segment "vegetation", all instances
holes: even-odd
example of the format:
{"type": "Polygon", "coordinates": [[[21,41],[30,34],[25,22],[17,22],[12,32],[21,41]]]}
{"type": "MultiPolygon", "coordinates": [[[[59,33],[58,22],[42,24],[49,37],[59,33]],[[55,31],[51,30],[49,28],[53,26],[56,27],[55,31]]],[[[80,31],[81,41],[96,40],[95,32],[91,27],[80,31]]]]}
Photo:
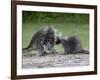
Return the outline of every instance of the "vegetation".
{"type": "MultiPolygon", "coordinates": [[[[22,18],[22,29],[23,35],[22,39],[23,47],[27,47],[29,43],[34,32],[35,32],[41,28],[42,27],[47,26],[45,25],[52,26],[53,26],[61,32],[62,32],[62,36],[66,37],[73,36],[77,36],[81,39],[83,46],[83,47],[88,48],[89,48],[89,16],[88,14],[84,14],[68,13],[61,13],[45,12],[35,12],[27,11],[23,11],[22,18]]],[[[60,45],[55,47],[57,50],[62,52],[63,51],[63,47],[60,45]]]]}

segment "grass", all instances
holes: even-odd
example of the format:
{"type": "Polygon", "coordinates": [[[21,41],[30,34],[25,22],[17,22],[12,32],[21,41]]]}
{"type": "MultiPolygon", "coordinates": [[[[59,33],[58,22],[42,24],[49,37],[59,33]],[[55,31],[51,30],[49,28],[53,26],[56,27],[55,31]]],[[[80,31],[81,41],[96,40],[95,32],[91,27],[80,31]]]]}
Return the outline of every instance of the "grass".
{"type": "MultiPolygon", "coordinates": [[[[27,47],[29,44],[32,36],[34,32],[35,32],[41,28],[39,27],[43,27],[44,25],[53,26],[61,32],[62,32],[62,36],[65,37],[74,36],[78,36],[80,39],[84,48],[89,48],[89,25],[88,24],[84,24],[72,23],[51,23],[45,24],[41,23],[43,24],[39,23],[33,23],[29,22],[27,23],[23,23],[22,28],[23,32],[22,30],[23,35],[22,40],[22,44],[23,48],[27,47]]],[[[56,48],[56,50],[60,52],[63,52],[63,48],[62,45],[58,45],[54,47],[56,48]]]]}

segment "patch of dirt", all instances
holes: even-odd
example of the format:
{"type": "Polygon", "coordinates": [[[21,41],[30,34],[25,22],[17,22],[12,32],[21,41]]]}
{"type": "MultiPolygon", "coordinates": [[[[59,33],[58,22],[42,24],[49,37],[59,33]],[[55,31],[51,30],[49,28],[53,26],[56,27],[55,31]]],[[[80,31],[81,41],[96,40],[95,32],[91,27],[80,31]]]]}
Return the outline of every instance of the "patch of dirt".
{"type": "Polygon", "coordinates": [[[22,61],[23,65],[22,63],[22,68],[27,69],[42,68],[58,67],[68,67],[81,66],[85,66],[89,65],[89,54],[84,54],[80,53],[76,54],[65,54],[67,55],[60,54],[56,53],[58,54],[48,54],[43,56],[39,56],[41,57],[35,55],[31,53],[32,54],[28,53],[30,54],[26,53],[25,54],[23,53],[24,54],[22,59],[23,63],[22,61]]]}

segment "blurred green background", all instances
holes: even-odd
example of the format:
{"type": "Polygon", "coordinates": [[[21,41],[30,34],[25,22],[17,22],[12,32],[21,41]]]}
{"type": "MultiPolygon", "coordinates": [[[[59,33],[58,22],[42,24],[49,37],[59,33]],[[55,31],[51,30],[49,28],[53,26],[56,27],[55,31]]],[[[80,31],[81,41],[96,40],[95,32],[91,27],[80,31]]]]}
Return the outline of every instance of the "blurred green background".
{"type": "MultiPolygon", "coordinates": [[[[85,14],[71,13],[65,13],[49,12],[37,12],[27,11],[23,11],[22,14],[22,36],[23,34],[22,40],[22,44],[23,48],[27,47],[29,44],[33,34],[34,33],[42,27],[47,26],[53,26],[61,32],[62,32],[62,36],[65,37],[74,36],[78,36],[82,42],[83,47],[85,48],[89,48],[89,14],[85,14]]],[[[59,45],[55,46],[56,51],[63,52],[63,48],[62,45],[59,45]]]]}

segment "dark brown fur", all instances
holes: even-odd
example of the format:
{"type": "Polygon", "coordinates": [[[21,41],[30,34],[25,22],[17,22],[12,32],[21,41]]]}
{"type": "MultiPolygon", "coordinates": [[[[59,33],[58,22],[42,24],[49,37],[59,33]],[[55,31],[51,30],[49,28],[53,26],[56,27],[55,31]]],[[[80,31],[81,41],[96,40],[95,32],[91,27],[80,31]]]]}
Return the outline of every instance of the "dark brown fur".
{"type": "Polygon", "coordinates": [[[89,51],[85,49],[83,49],[81,42],[79,38],[75,36],[71,36],[73,37],[65,38],[61,38],[61,40],[58,36],[56,43],[57,44],[62,44],[64,48],[64,54],[65,54],[74,53],[72,54],[79,53],[89,53],[89,51]]]}

